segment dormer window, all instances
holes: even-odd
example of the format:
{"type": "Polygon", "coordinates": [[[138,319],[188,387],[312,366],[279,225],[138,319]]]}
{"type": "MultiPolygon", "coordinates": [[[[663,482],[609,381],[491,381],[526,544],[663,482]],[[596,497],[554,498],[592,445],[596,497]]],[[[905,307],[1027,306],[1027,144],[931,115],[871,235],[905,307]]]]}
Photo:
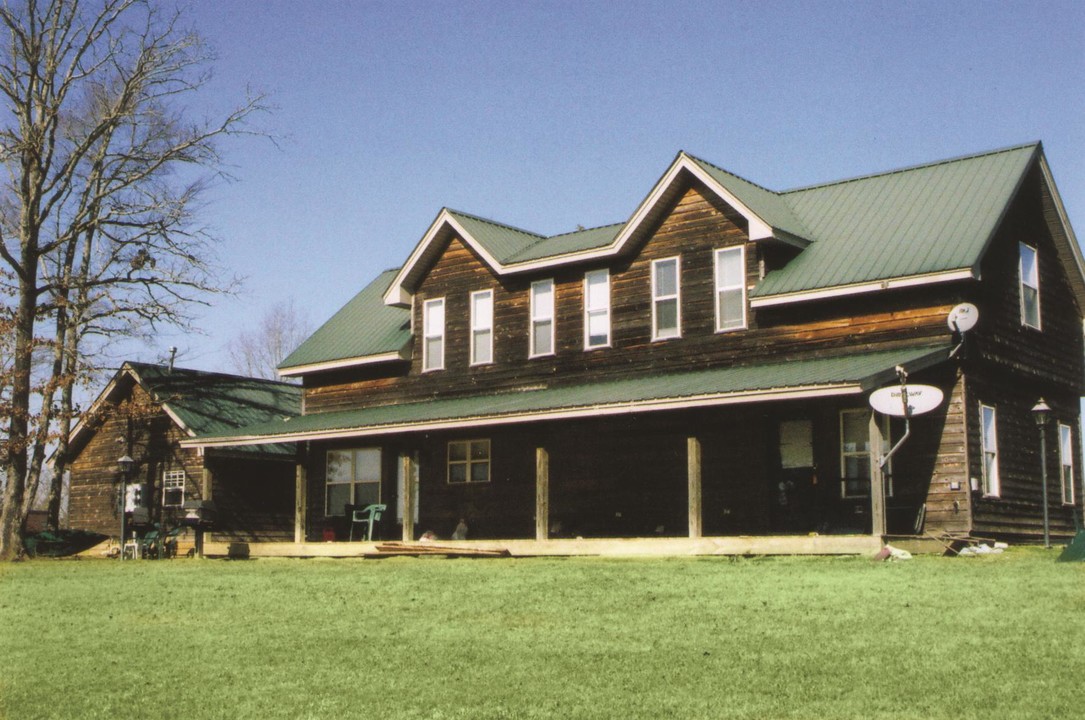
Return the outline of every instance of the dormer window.
{"type": "Polygon", "coordinates": [[[652,340],[660,340],[680,337],[681,320],[680,315],[680,257],[672,257],[653,261],[651,267],[652,313],[652,340]]]}
{"type": "Polygon", "coordinates": [[[586,272],[584,282],[584,318],[585,330],[584,343],[585,349],[608,347],[610,343],[610,284],[609,271],[605,269],[586,272]]]}
{"type": "Polygon", "coordinates": [[[1037,329],[1041,329],[1040,310],[1040,291],[1037,250],[1023,243],[1019,243],[1019,289],[1021,320],[1022,325],[1037,329]]]}
{"type": "Polygon", "coordinates": [[[532,282],[530,294],[531,333],[530,338],[530,357],[536,357],[554,354],[554,334],[555,330],[554,315],[554,283],[552,279],[532,282]]]}
{"type": "Polygon", "coordinates": [[[722,332],[746,328],[746,305],[745,250],[744,245],[715,250],[715,262],[716,332],[722,332]]]}
{"type": "Polygon", "coordinates": [[[443,298],[424,301],[423,307],[423,372],[444,369],[445,302],[443,298]]]}
{"type": "Polygon", "coordinates": [[[470,297],[471,347],[471,365],[477,365],[487,364],[493,362],[493,290],[488,290],[472,292],[470,297]]]}

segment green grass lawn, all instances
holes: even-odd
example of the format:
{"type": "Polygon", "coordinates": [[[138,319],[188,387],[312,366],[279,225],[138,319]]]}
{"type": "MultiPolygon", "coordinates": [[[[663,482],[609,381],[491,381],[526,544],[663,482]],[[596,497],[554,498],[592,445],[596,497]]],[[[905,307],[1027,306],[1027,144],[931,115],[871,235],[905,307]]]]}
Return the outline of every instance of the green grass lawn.
{"type": "Polygon", "coordinates": [[[1029,548],[999,556],[965,559],[921,557],[907,563],[876,563],[864,558],[498,559],[291,560],[138,562],[37,560],[0,568],[0,718],[433,718],[1037,718],[1080,717],[1085,705],[1085,563],[1054,563],[1057,552],[1029,548]]]}

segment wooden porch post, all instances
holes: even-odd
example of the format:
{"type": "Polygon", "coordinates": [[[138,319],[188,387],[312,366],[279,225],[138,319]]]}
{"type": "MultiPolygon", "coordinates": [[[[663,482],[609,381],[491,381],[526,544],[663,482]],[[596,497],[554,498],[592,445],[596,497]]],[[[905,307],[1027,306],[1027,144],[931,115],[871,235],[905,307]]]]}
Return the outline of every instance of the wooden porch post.
{"type": "Polygon", "coordinates": [[[295,518],[294,539],[295,543],[302,543],[306,541],[307,491],[307,469],[306,464],[307,458],[306,454],[301,453],[296,465],[295,492],[295,518]]]}
{"type": "Polygon", "coordinates": [[[403,495],[400,499],[403,511],[402,534],[402,542],[414,542],[414,494],[416,481],[414,464],[409,452],[404,452],[401,457],[403,480],[403,495]]]}
{"type": "Polygon", "coordinates": [[[214,470],[208,466],[208,460],[205,454],[204,461],[203,474],[201,488],[201,496],[204,501],[213,501],[214,470]]]}
{"type": "Polygon", "coordinates": [[[695,437],[687,437],[688,511],[688,534],[690,538],[700,538],[702,534],[702,450],[700,440],[695,437]]]}
{"type": "Polygon", "coordinates": [[[543,448],[536,448],[536,537],[538,541],[548,540],[549,536],[549,459],[547,450],[543,448]]]}
{"type": "Polygon", "coordinates": [[[869,437],[871,500],[872,534],[876,536],[883,536],[886,531],[885,492],[885,483],[880,461],[883,454],[883,439],[876,412],[871,412],[869,424],[869,437]]]}

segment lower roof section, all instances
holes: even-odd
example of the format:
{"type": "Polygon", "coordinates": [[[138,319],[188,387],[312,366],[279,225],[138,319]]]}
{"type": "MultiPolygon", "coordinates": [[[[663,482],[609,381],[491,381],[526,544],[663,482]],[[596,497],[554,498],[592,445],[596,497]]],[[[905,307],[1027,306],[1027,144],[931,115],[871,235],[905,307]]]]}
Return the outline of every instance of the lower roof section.
{"type": "Polygon", "coordinates": [[[228,434],[188,439],[181,444],[190,447],[232,447],[273,443],[375,436],[397,433],[480,427],[514,423],[636,413],[759,402],[861,394],[896,378],[895,368],[902,365],[911,373],[947,360],[950,346],[938,345],[821,357],[793,358],[783,362],[703,370],[522,391],[485,394],[292,417],[242,428],[228,434]]]}

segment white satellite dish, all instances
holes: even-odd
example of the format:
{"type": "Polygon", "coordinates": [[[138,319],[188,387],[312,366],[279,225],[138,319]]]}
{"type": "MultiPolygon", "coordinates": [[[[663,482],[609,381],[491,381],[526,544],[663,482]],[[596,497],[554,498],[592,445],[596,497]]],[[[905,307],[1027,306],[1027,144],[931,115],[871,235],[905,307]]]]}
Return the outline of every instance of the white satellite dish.
{"type": "Polygon", "coordinates": [[[939,406],[943,399],[943,392],[938,388],[933,386],[916,384],[888,386],[874,391],[869,398],[869,403],[874,410],[885,415],[900,417],[919,415],[929,412],[939,406]],[[907,408],[904,402],[904,394],[907,393],[907,408]]]}
{"type": "Polygon", "coordinates": [[[947,318],[947,324],[951,330],[962,333],[970,330],[977,324],[979,317],[979,310],[973,303],[962,303],[954,307],[950,312],[947,318]]]}

